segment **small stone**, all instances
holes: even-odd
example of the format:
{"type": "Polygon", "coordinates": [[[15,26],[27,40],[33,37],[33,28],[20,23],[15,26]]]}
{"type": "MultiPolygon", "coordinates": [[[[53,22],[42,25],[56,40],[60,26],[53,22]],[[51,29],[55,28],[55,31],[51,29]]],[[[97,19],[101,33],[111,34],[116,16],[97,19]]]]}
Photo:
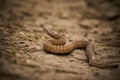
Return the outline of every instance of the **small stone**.
{"type": "Polygon", "coordinates": [[[74,60],[72,59],[70,59],[69,62],[74,62],[74,60]]]}
{"type": "Polygon", "coordinates": [[[25,36],[24,32],[21,31],[20,33],[19,31],[20,35],[25,36]]]}

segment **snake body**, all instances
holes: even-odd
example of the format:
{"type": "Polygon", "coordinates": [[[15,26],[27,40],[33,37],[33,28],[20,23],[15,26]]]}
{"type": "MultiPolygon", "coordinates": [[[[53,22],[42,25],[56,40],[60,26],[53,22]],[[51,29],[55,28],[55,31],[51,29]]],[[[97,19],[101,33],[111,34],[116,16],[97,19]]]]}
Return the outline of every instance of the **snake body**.
{"type": "Polygon", "coordinates": [[[45,51],[56,54],[68,54],[72,52],[74,50],[80,48],[84,48],[86,51],[87,56],[89,61],[89,65],[98,67],[103,68],[114,67],[118,67],[118,64],[114,63],[116,64],[101,64],[96,62],[95,59],[95,53],[93,43],[90,41],[84,41],[78,40],[80,41],[74,41],[69,44],[65,44],[66,42],[66,41],[63,37],[52,32],[47,30],[44,26],[45,25],[41,25],[41,26],[45,32],[53,38],[54,39],[46,41],[43,45],[45,46],[43,46],[45,50],[45,51]]]}

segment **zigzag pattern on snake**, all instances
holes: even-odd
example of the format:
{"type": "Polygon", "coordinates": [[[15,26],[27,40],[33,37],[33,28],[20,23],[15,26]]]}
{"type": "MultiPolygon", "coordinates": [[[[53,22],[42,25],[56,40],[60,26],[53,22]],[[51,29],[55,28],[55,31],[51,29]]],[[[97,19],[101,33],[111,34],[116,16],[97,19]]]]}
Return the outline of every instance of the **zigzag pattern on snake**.
{"type": "Polygon", "coordinates": [[[41,26],[45,32],[46,33],[54,39],[50,40],[49,40],[44,43],[44,50],[48,52],[61,55],[64,54],[68,54],[72,52],[74,50],[80,48],[84,48],[86,51],[87,56],[89,61],[89,65],[101,68],[116,67],[118,67],[118,64],[117,63],[107,64],[101,64],[96,62],[95,59],[95,53],[93,43],[90,41],[84,41],[78,40],[80,41],[74,41],[67,45],[65,44],[66,42],[64,38],[63,37],[52,32],[47,30],[44,26],[45,25],[41,25],[41,26]]]}

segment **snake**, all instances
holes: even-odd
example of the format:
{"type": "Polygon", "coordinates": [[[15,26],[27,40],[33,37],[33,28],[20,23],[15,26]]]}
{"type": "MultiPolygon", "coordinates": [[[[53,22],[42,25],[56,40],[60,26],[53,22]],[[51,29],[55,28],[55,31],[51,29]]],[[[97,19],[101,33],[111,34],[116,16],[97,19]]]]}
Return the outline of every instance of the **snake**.
{"type": "Polygon", "coordinates": [[[66,45],[66,41],[63,36],[53,33],[55,32],[50,31],[44,27],[46,26],[42,24],[41,26],[45,33],[46,33],[51,37],[53,38],[49,40],[48,40],[43,43],[43,47],[45,51],[51,53],[59,55],[63,55],[70,54],[73,50],[78,49],[85,49],[86,55],[88,59],[88,62],[90,66],[93,66],[101,68],[117,67],[120,66],[116,63],[113,63],[109,64],[111,63],[107,64],[109,63],[103,64],[96,62],[95,53],[94,45],[92,41],[83,41],[85,40],[72,41],[71,43],[67,44],[66,45]]]}

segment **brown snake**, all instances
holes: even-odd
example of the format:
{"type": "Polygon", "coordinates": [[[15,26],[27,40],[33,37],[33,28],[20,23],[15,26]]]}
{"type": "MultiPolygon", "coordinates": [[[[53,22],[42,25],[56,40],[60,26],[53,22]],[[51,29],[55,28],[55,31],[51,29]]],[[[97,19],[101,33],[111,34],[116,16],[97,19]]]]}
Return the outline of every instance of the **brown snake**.
{"type": "Polygon", "coordinates": [[[52,32],[47,30],[44,26],[45,25],[41,25],[41,26],[45,32],[53,38],[52,40],[47,40],[49,41],[45,42],[43,48],[44,46],[45,51],[50,52],[56,54],[60,54],[58,55],[62,54],[66,54],[70,53],[74,50],[80,48],[85,48],[87,57],[88,57],[89,63],[89,65],[101,68],[117,67],[118,67],[118,64],[117,63],[107,64],[101,64],[96,62],[95,59],[95,53],[93,43],[90,41],[80,41],[82,40],[78,41],[74,41],[67,45],[65,45],[66,42],[64,38],[63,37],[52,32]]]}

